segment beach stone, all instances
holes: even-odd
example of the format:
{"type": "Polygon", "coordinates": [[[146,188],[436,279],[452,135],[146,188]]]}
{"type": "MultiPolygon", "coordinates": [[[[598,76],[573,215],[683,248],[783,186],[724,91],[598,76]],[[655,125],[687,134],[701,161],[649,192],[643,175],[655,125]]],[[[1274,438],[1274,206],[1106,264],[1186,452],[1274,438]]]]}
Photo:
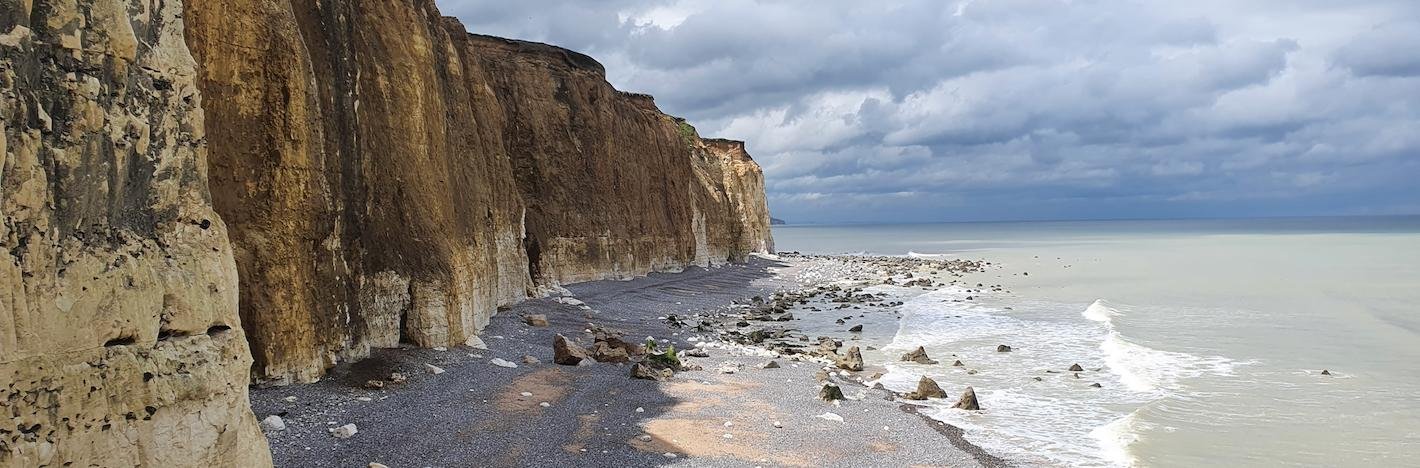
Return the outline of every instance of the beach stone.
{"type": "Polygon", "coordinates": [[[777,361],[771,360],[759,366],[763,369],[772,369],[781,368],[780,364],[777,361]]]}
{"type": "Polygon", "coordinates": [[[530,365],[535,364],[540,364],[541,362],[539,358],[529,355],[525,355],[523,358],[523,362],[530,365]]]}
{"type": "Polygon", "coordinates": [[[1012,351],[1012,347],[1003,344],[998,346],[996,349],[997,352],[1010,352],[1012,351]]]}
{"type": "Polygon", "coordinates": [[[930,359],[924,347],[920,346],[914,350],[901,356],[901,361],[932,365],[933,364],[938,364],[938,361],[930,359]]]}
{"type": "Polygon", "coordinates": [[[709,358],[709,353],[700,348],[696,348],[680,353],[684,356],[690,357],[709,358]]]}
{"type": "Polygon", "coordinates": [[[847,331],[855,333],[862,332],[863,328],[864,327],[860,324],[852,327],[847,331]]]}
{"type": "Polygon", "coordinates": [[[262,420],[260,423],[261,428],[267,432],[282,431],[286,429],[286,425],[283,419],[277,415],[270,415],[262,420]]]}
{"type": "Polygon", "coordinates": [[[387,465],[381,464],[382,463],[370,462],[367,468],[389,468],[387,465]]]}
{"type": "Polygon", "coordinates": [[[817,418],[833,421],[840,422],[840,423],[844,422],[844,418],[836,413],[827,412],[814,416],[817,418]]]}
{"type": "Polygon", "coordinates": [[[390,374],[389,382],[393,384],[402,384],[407,382],[408,378],[403,373],[395,372],[390,374]]]}
{"type": "Polygon", "coordinates": [[[424,365],[426,369],[431,373],[435,375],[443,374],[445,370],[435,365],[426,363],[424,365]]]}
{"type": "Polygon", "coordinates": [[[517,364],[500,358],[494,358],[489,361],[491,365],[507,368],[518,368],[517,364]]]}
{"type": "Polygon", "coordinates": [[[830,374],[826,371],[821,370],[815,373],[815,379],[820,382],[824,382],[829,380],[830,374]]]}
{"type": "Polygon", "coordinates": [[[1072,372],[1080,372],[1084,371],[1083,367],[1081,366],[1077,363],[1078,364],[1073,364],[1068,370],[1072,372]]]}
{"type": "Polygon", "coordinates": [[[381,380],[375,380],[367,380],[364,385],[366,389],[383,389],[385,386],[385,382],[381,380]]]}
{"type": "Polygon", "coordinates": [[[969,410],[979,410],[981,409],[973,387],[967,387],[958,402],[952,407],[955,408],[969,410]]]}
{"type": "Polygon", "coordinates": [[[859,349],[856,345],[849,348],[843,357],[838,360],[837,366],[842,369],[856,371],[862,371],[864,368],[864,363],[859,349]]]}
{"type": "Polygon", "coordinates": [[[588,358],[586,351],[582,348],[559,333],[554,338],[554,363],[561,365],[577,365],[588,358]]]}
{"type": "Polygon", "coordinates": [[[524,321],[528,326],[539,327],[547,327],[549,323],[545,315],[541,314],[533,314],[522,317],[524,321]]]}
{"type": "Polygon", "coordinates": [[[1093,383],[1089,386],[1091,387],[1096,388],[1102,388],[1102,385],[1099,383],[1093,383]]]}
{"type": "Polygon", "coordinates": [[[845,400],[845,397],[841,389],[838,385],[831,383],[825,383],[822,387],[819,393],[819,398],[825,401],[845,400]]]}
{"type": "Polygon", "coordinates": [[[329,429],[331,435],[339,439],[347,439],[358,433],[358,428],[354,423],[341,426],[335,428],[329,429]]]}
{"type": "Polygon", "coordinates": [[[922,376],[919,380],[916,390],[906,395],[906,398],[913,400],[925,400],[929,398],[946,398],[947,395],[934,380],[926,376],[922,376]]]}

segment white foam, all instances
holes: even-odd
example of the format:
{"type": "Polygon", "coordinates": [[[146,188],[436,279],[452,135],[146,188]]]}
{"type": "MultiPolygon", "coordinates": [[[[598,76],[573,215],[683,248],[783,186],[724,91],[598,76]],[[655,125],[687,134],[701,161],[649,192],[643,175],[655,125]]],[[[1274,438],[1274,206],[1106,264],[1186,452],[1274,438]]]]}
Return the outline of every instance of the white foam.
{"type": "Polygon", "coordinates": [[[1136,416],[1139,412],[1135,411],[1125,416],[1098,427],[1090,432],[1090,436],[1095,439],[1102,450],[1104,458],[1114,465],[1119,466],[1137,466],[1138,462],[1128,447],[1139,440],[1136,416]]]}

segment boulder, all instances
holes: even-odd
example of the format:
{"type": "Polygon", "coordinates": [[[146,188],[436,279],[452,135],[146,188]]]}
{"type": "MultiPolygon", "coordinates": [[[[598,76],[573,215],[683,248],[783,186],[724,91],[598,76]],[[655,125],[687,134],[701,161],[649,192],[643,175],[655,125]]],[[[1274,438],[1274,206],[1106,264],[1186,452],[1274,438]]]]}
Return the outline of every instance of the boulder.
{"type": "Polygon", "coordinates": [[[260,427],[267,432],[282,431],[286,429],[286,425],[283,419],[277,415],[271,415],[260,421],[260,427]]]}
{"type": "Polygon", "coordinates": [[[831,383],[825,383],[822,387],[819,393],[819,398],[825,401],[833,401],[846,399],[841,389],[838,385],[831,383]]]}
{"type": "Polygon", "coordinates": [[[844,356],[837,360],[837,367],[847,370],[856,371],[862,371],[864,368],[864,363],[859,349],[856,345],[848,349],[844,356]]]}
{"type": "Polygon", "coordinates": [[[585,350],[561,334],[554,336],[554,363],[562,365],[577,365],[589,358],[585,350]]]}
{"type": "Polygon", "coordinates": [[[781,367],[777,361],[771,360],[759,366],[764,369],[776,369],[781,367]]]}
{"type": "Polygon", "coordinates": [[[952,407],[955,408],[969,410],[979,410],[981,409],[973,387],[967,387],[958,402],[952,407]]]}
{"type": "Polygon", "coordinates": [[[441,374],[445,372],[445,370],[435,365],[426,363],[424,365],[427,371],[432,374],[437,375],[441,374]]]}
{"type": "Polygon", "coordinates": [[[961,362],[963,361],[957,360],[952,364],[954,368],[955,367],[964,367],[964,363],[961,362]]]}
{"type": "Polygon", "coordinates": [[[612,346],[605,341],[596,342],[590,354],[594,360],[598,362],[615,363],[623,363],[630,362],[630,357],[625,348],[612,346]]]}
{"type": "Polygon", "coordinates": [[[372,379],[365,382],[365,388],[370,389],[383,389],[385,386],[385,382],[382,380],[376,380],[372,379]]]}
{"type": "Polygon", "coordinates": [[[530,365],[535,364],[539,364],[542,362],[537,357],[529,355],[525,355],[523,358],[523,362],[530,365]]]}
{"type": "Polygon", "coordinates": [[[925,400],[929,398],[944,398],[948,396],[933,379],[925,376],[920,378],[916,391],[906,394],[906,398],[913,400],[925,400]]]}
{"type": "Polygon", "coordinates": [[[1010,352],[1013,350],[1010,346],[1002,344],[1003,345],[999,345],[996,349],[997,352],[1010,352]]]}
{"type": "Polygon", "coordinates": [[[924,347],[920,346],[914,350],[901,356],[901,361],[913,362],[921,364],[927,364],[929,365],[938,363],[938,361],[930,359],[927,354],[924,347]]]}
{"type": "Polygon", "coordinates": [[[1324,369],[1325,370],[1321,371],[1321,375],[1324,375],[1329,376],[1333,374],[1328,370],[1324,369]]]}
{"type": "Polygon", "coordinates": [[[1068,370],[1072,372],[1080,372],[1084,371],[1083,367],[1081,366],[1077,363],[1078,364],[1073,364],[1068,370]]]}
{"type": "Polygon", "coordinates": [[[864,327],[860,324],[852,327],[847,331],[851,332],[856,333],[862,332],[863,328],[864,327]]]}
{"type": "Polygon", "coordinates": [[[631,377],[637,379],[660,381],[668,380],[673,376],[673,372],[669,369],[655,369],[641,362],[638,362],[632,365],[630,372],[631,377]]]}
{"type": "Polygon", "coordinates": [[[541,314],[524,315],[523,320],[527,325],[535,327],[547,327],[549,323],[546,316],[541,314]]]}

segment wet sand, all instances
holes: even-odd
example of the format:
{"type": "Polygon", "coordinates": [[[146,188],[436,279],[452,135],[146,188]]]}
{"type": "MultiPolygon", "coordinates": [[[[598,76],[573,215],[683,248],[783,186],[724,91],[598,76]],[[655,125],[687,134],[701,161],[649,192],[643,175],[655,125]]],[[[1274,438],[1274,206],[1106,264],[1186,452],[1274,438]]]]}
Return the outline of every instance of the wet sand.
{"type": "MultiPolygon", "coordinates": [[[[747,264],[653,275],[628,281],[600,281],[567,286],[573,301],[550,298],[528,301],[499,312],[482,335],[489,349],[382,349],[369,359],[337,368],[324,380],[315,384],[253,389],[252,402],[259,419],[275,414],[284,418],[287,429],[267,432],[278,467],[363,467],[373,462],[393,467],[518,466],[1001,466],[1009,464],[968,443],[957,429],[918,415],[913,404],[859,383],[881,368],[833,377],[850,399],[835,405],[818,400],[820,363],[772,356],[763,348],[723,343],[724,321],[698,331],[663,319],[673,313],[687,322],[716,317],[733,318],[753,296],[767,297],[777,291],[798,291],[824,280],[856,273],[823,268],[824,260],[790,256],[782,260],[754,259],[747,264]],[[629,342],[650,336],[685,351],[708,339],[715,344],[700,346],[710,357],[682,357],[687,364],[704,369],[680,372],[667,382],[630,379],[628,364],[554,365],[552,339],[559,333],[587,344],[591,324],[623,330],[629,342]],[[394,371],[408,376],[408,382],[367,389],[365,381],[387,379],[394,371]],[[333,437],[328,429],[354,423],[359,432],[346,440],[333,437]],[[520,319],[525,314],[546,314],[549,327],[530,327],[520,319]],[[516,369],[490,364],[494,357],[518,364],[516,369]],[[774,370],[757,367],[773,358],[783,366],[774,370]],[[839,415],[843,422],[821,418],[826,412],[839,415]],[[532,356],[542,362],[528,365],[523,356],[532,356]],[[445,370],[437,376],[425,364],[445,370]],[[732,374],[720,369],[738,366],[732,374]]],[[[832,328],[833,314],[797,312],[806,328],[832,328]]],[[[882,318],[868,323],[891,323],[882,318]]]]}

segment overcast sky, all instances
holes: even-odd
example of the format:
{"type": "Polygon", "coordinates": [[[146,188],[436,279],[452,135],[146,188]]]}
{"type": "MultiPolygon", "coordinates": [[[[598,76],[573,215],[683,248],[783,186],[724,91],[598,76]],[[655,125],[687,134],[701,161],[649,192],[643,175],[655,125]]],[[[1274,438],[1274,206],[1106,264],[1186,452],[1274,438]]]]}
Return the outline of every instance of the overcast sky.
{"type": "Polygon", "coordinates": [[[611,83],[623,90],[653,94],[662,110],[690,119],[703,135],[744,140],[765,171],[772,215],[794,222],[883,222],[1420,213],[1420,0],[977,0],[961,1],[545,0],[437,0],[444,14],[459,17],[474,32],[546,42],[588,53],[606,65],[611,83]]]}

